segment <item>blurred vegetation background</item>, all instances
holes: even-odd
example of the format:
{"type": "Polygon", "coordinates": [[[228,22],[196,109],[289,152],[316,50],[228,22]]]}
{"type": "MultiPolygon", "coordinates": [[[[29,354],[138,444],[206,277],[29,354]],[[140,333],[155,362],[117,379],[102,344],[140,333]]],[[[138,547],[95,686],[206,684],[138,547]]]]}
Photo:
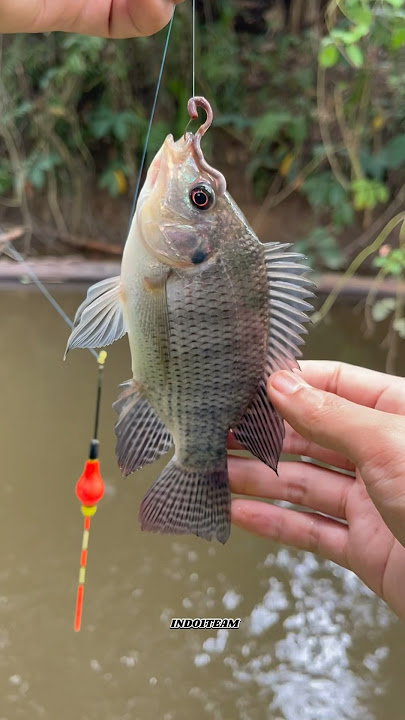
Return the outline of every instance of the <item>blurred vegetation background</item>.
{"type": "MultiPolygon", "coordinates": [[[[374,250],[362,258],[355,271],[375,266],[380,278],[405,272],[405,252],[402,247],[405,194],[405,0],[198,0],[197,65],[197,93],[206,95],[214,106],[216,131],[206,137],[206,152],[227,175],[230,189],[245,210],[262,240],[290,239],[307,255],[311,264],[319,270],[346,270],[358,252],[375,244],[374,250]],[[392,226],[388,235],[383,232],[390,220],[392,226]]],[[[65,34],[2,36],[1,43],[0,104],[0,218],[4,226],[25,225],[25,253],[62,253],[73,246],[119,253],[126,234],[128,218],[166,33],[154,37],[119,41],[65,34]]],[[[179,137],[187,123],[186,103],[191,91],[191,2],[178,6],[147,159],[147,164],[169,131],[179,137]]]]}

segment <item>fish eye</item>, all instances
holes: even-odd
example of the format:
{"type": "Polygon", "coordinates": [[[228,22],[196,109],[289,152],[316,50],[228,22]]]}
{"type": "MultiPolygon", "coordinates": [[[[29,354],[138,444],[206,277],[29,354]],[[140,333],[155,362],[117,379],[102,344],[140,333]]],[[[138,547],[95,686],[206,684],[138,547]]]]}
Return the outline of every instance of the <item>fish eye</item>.
{"type": "Polygon", "coordinates": [[[191,202],[194,206],[200,210],[206,210],[212,206],[215,199],[215,195],[212,189],[208,186],[200,183],[192,188],[189,195],[191,202]]]}

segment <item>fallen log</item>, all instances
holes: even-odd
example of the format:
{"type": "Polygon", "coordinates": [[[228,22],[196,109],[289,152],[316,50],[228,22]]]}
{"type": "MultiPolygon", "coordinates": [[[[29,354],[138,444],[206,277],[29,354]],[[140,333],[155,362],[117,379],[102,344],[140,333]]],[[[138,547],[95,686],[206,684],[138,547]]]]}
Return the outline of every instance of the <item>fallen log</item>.
{"type": "MultiPolygon", "coordinates": [[[[86,260],[79,256],[69,256],[61,258],[50,257],[30,259],[29,266],[43,283],[54,284],[67,284],[90,283],[120,274],[120,261],[86,260]]],[[[375,276],[356,276],[347,280],[340,292],[339,297],[343,299],[360,299],[368,294],[375,281],[375,276]]],[[[0,287],[2,284],[19,283],[30,284],[30,280],[24,271],[24,266],[6,258],[0,258],[0,287]]],[[[333,290],[337,282],[341,280],[343,274],[330,272],[317,275],[315,273],[313,279],[316,285],[316,295],[327,295],[333,290]]],[[[397,280],[386,279],[379,282],[376,297],[389,296],[398,293],[405,298],[405,282],[398,284],[397,280]]]]}

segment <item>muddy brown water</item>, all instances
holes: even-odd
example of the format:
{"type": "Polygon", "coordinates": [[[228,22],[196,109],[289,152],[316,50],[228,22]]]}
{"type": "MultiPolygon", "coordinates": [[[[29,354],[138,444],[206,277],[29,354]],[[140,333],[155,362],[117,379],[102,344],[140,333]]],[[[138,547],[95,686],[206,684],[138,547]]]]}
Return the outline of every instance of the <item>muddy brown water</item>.
{"type": "MultiPolygon", "coordinates": [[[[72,626],[83,518],[73,491],[85,457],[92,426],[96,376],[95,362],[87,351],[73,351],[64,365],[61,360],[68,330],[47,303],[32,290],[0,292],[1,384],[0,440],[1,444],[0,529],[0,720],[261,720],[402,720],[405,716],[403,669],[405,627],[353,574],[307,553],[293,551],[234,529],[226,547],[189,537],[173,538],[142,533],[136,520],[139,502],[164,461],[124,480],[115,465],[112,404],[118,384],[129,377],[130,359],[125,338],[110,349],[105,374],[101,435],[102,467],[107,491],[92,525],[82,632],[75,635],[72,626]],[[241,617],[240,630],[169,630],[171,617],[241,617]]],[[[331,324],[312,329],[306,357],[337,358],[383,370],[384,354],[377,341],[365,341],[360,334],[360,318],[346,306],[334,312],[331,324]]],[[[83,292],[59,290],[55,295],[71,315],[81,300],[83,292]]]]}

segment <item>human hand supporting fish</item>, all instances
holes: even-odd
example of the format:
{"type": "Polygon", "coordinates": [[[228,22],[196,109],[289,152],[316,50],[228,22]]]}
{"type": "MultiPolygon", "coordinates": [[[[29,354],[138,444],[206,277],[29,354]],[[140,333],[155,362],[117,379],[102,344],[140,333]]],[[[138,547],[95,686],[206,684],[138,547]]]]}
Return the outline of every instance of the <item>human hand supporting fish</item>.
{"type": "Polygon", "coordinates": [[[169,22],[175,5],[184,0],[50,0],[0,0],[0,33],[35,33],[53,31],[60,31],[114,38],[123,38],[152,35],[169,22]]]}
{"type": "Polygon", "coordinates": [[[316,512],[306,513],[253,500],[234,499],[232,503],[232,521],[241,528],[270,539],[316,553],[352,570],[401,617],[405,619],[405,379],[337,362],[309,361],[301,363],[302,373],[274,373],[268,381],[268,393],[270,400],[288,422],[283,452],[309,457],[316,461],[334,466],[336,470],[324,468],[309,462],[283,462],[278,465],[279,478],[272,470],[256,460],[232,457],[228,461],[231,489],[235,493],[288,502],[316,512]]]}

